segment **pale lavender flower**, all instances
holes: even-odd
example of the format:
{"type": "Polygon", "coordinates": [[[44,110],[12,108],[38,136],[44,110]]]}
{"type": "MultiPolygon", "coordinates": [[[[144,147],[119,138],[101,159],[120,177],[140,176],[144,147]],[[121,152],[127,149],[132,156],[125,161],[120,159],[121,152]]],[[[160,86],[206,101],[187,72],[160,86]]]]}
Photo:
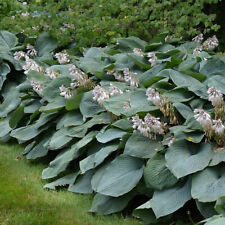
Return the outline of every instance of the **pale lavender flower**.
{"type": "Polygon", "coordinates": [[[200,43],[204,38],[202,33],[198,35],[192,39],[192,41],[200,43]]]}
{"type": "Polygon", "coordinates": [[[123,105],[123,109],[126,111],[130,109],[131,108],[129,102],[124,102],[123,105]]]}
{"type": "Polygon", "coordinates": [[[164,134],[164,128],[165,124],[161,123],[159,119],[160,118],[158,118],[151,116],[148,112],[144,118],[144,120],[140,119],[138,115],[132,117],[132,120],[133,126],[132,126],[134,130],[138,130],[142,135],[151,139],[156,139],[156,135],[159,134],[164,134]]]}
{"type": "Polygon", "coordinates": [[[33,70],[38,72],[42,72],[43,70],[43,68],[38,65],[35,61],[31,59],[27,56],[25,56],[25,65],[23,65],[22,69],[26,71],[23,73],[28,74],[28,72],[33,70]]]}
{"type": "Polygon", "coordinates": [[[110,96],[112,96],[117,94],[121,94],[124,92],[117,87],[111,83],[110,82],[109,92],[110,96]]]}
{"type": "Polygon", "coordinates": [[[58,60],[59,64],[65,64],[70,62],[69,55],[65,52],[60,52],[55,54],[55,58],[58,60]]]}
{"type": "Polygon", "coordinates": [[[219,42],[216,36],[217,35],[213,35],[213,37],[212,38],[208,38],[203,44],[203,48],[207,50],[214,50],[219,44],[219,42]]]}
{"type": "Polygon", "coordinates": [[[14,54],[14,59],[18,61],[22,58],[25,58],[26,54],[25,52],[21,51],[16,51],[14,54]]]}
{"type": "Polygon", "coordinates": [[[164,134],[164,131],[162,123],[160,122],[160,118],[157,118],[153,116],[148,113],[147,113],[144,119],[144,121],[150,129],[151,132],[155,134],[164,134]]]}
{"type": "Polygon", "coordinates": [[[51,77],[50,78],[50,79],[54,79],[60,74],[58,73],[53,70],[49,68],[47,68],[45,72],[46,72],[47,76],[51,77]]]}
{"type": "Polygon", "coordinates": [[[29,56],[36,56],[37,55],[37,51],[35,50],[34,46],[30,45],[32,44],[27,44],[26,49],[28,50],[27,53],[29,56]]]}
{"type": "Polygon", "coordinates": [[[129,68],[124,68],[123,72],[124,74],[124,78],[125,82],[129,83],[131,87],[135,87],[134,88],[139,86],[139,81],[137,77],[135,75],[136,73],[131,72],[130,73],[129,68]]]}
{"type": "Polygon", "coordinates": [[[102,104],[103,100],[108,99],[110,96],[108,92],[99,85],[95,86],[95,87],[92,92],[93,92],[93,100],[97,101],[100,105],[102,104]]]}
{"type": "Polygon", "coordinates": [[[166,42],[170,41],[172,38],[172,36],[171,35],[167,35],[164,40],[166,42]]]}
{"type": "Polygon", "coordinates": [[[221,106],[221,105],[223,102],[223,93],[222,95],[221,91],[218,90],[214,87],[210,87],[207,92],[208,94],[208,100],[212,102],[212,105],[216,107],[217,106],[221,106]]]}
{"type": "Polygon", "coordinates": [[[134,48],[133,51],[136,55],[143,56],[144,56],[144,52],[140,49],[138,48],[134,48]]]}
{"type": "Polygon", "coordinates": [[[210,114],[209,114],[202,109],[195,109],[194,112],[195,115],[194,116],[195,119],[200,123],[204,130],[211,130],[212,124],[212,122],[210,114]]]}
{"type": "Polygon", "coordinates": [[[120,72],[112,70],[111,70],[107,71],[108,76],[109,75],[113,75],[114,76],[116,80],[123,82],[125,81],[124,78],[120,72]]]}
{"type": "Polygon", "coordinates": [[[216,120],[213,120],[213,126],[212,127],[215,133],[220,136],[224,135],[225,127],[220,119],[216,120]]]}
{"type": "Polygon", "coordinates": [[[147,100],[150,101],[155,105],[159,107],[161,106],[161,101],[162,101],[159,91],[158,93],[155,89],[151,88],[148,88],[146,91],[147,100]]]}
{"type": "Polygon", "coordinates": [[[172,137],[168,143],[168,147],[169,147],[175,142],[175,138],[173,136],[173,139],[172,137]]]}
{"type": "Polygon", "coordinates": [[[198,54],[202,52],[203,48],[201,45],[199,46],[198,46],[193,50],[193,54],[198,54]]]}
{"type": "Polygon", "coordinates": [[[154,67],[157,63],[157,57],[154,52],[149,52],[148,54],[147,52],[147,57],[150,59],[148,60],[152,67],[154,67]]]}
{"type": "Polygon", "coordinates": [[[42,95],[43,91],[43,85],[42,85],[37,81],[34,79],[33,78],[30,82],[31,85],[34,91],[40,95],[42,95]]]}
{"type": "Polygon", "coordinates": [[[69,69],[70,73],[70,74],[75,80],[80,81],[85,79],[85,73],[83,72],[74,65],[70,65],[69,69]]]}
{"type": "Polygon", "coordinates": [[[72,93],[70,89],[65,87],[63,86],[65,85],[61,85],[59,88],[60,92],[60,96],[62,96],[66,99],[70,99],[72,97],[72,93]]]}

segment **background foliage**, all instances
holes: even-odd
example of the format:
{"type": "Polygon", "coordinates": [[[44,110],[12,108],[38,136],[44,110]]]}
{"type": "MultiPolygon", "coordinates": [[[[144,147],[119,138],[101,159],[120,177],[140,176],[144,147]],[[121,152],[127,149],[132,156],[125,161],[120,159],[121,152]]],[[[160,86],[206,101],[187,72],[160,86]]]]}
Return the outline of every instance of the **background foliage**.
{"type": "Polygon", "coordinates": [[[1,20],[0,29],[5,30],[32,35],[38,35],[40,31],[47,30],[59,40],[63,44],[69,43],[75,40],[78,46],[99,46],[107,43],[114,38],[132,36],[137,36],[148,41],[156,34],[166,30],[180,37],[188,38],[201,32],[205,34],[213,33],[217,32],[221,42],[223,42],[223,36],[220,28],[224,26],[224,1],[216,0],[197,0],[193,1],[173,0],[168,1],[166,0],[161,1],[153,0],[113,0],[109,1],[105,0],[81,0],[77,1],[73,0],[60,0],[56,1],[52,0],[30,0],[26,6],[21,3],[26,1],[9,0],[11,1],[0,0],[0,16],[1,20]],[[20,15],[23,12],[29,12],[33,18],[20,15]]]}

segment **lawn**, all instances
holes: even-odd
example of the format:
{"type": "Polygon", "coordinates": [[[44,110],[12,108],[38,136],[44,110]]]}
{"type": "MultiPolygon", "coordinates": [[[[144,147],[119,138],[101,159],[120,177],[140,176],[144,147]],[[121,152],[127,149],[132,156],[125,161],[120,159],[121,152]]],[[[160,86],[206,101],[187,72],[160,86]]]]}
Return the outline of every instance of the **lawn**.
{"type": "Polygon", "coordinates": [[[40,179],[41,172],[44,167],[44,164],[27,162],[23,157],[19,158],[17,156],[22,152],[23,148],[16,144],[0,144],[0,224],[5,225],[82,225],[139,225],[143,223],[130,217],[125,219],[122,215],[102,216],[97,216],[87,213],[91,205],[92,196],[88,195],[76,195],[67,191],[50,191],[43,189],[44,181],[40,179]]]}

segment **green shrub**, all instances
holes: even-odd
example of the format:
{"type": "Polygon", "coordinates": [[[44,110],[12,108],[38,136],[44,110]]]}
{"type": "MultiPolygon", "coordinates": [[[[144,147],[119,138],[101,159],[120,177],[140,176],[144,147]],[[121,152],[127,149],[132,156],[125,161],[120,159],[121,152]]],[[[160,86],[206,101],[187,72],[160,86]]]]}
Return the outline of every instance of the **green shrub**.
{"type": "Polygon", "coordinates": [[[172,34],[187,38],[202,32],[205,34],[214,33],[218,31],[221,25],[223,26],[224,18],[216,21],[216,14],[220,14],[221,18],[223,11],[220,0],[198,0],[194,1],[172,0],[169,1],[165,0],[161,1],[151,0],[132,0],[128,1],[124,0],[81,0],[77,1],[73,0],[61,0],[57,1],[51,0],[33,0],[28,2],[28,5],[23,5],[15,1],[1,1],[4,6],[2,12],[4,16],[1,21],[0,28],[18,33],[23,32],[29,35],[37,35],[43,30],[47,30],[63,44],[71,42],[75,40],[78,46],[99,46],[108,43],[114,38],[132,36],[137,36],[147,41],[153,36],[158,33],[167,30],[172,34]],[[21,13],[27,11],[32,15],[27,17],[21,16],[21,13]],[[207,9],[213,8],[212,11],[207,9]],[[15,19],[11,18],[15,15],[15,19]]]}
{"type": "MultiPolygon", "coordinates": [[[[65,186],[71,192],[86,194],[96,193],[90,211],[98,214],[105,215],[123,211],[128,205],[133,211],[133,215],[149,223],[172,221],[177,212],[188,202],[206,218],[219,214],[224,215],[225,195],[224,153],[225,137],[225,63],[224,56],[217,55],[210,50],[217,45],[215,37],[208,40],[202,44],[198,42],[181,42],[175,38],[165,43],[166,32],[147,42],[135,37],[119,38],[115,44],[101,48],[93,47],[85,50],[82,56],[68,54],[69,50],[58,52],[56,40],[44,33],[35,40],[34,47],[29,45],[25,47],[13,34],[4,31],[0,33],[0,93],[2,98],[0,108],[0,141],[7,141],[13,137],[20,143],[25,143],[26,147],[22,154],[29,160],[41,160],[45,157],[51,160],[47,168],[43,170],[42,179],[52,179],[45,187],[53,190],[60,186],[65,186]],[[18,52],[19,48],[26,52],[18,52]],[[199,53],[199,47],[204,48],[199,53]],[[133,200],[144,199],[139,202],[133,200]]],[[[214,217],[205,224],[215,224],[211,221],[224,221],[224,218],[214,217]]]]}

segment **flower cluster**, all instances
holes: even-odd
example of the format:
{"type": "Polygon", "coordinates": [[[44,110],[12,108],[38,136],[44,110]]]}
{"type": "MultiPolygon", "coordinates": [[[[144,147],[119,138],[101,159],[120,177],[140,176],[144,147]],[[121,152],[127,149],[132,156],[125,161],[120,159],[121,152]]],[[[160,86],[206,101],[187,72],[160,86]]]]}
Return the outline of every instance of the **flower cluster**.
{"type": "Polygon", "coordinates": [[[150,59],[148,60],[152,67],[156,65],[157,63],[157,57],[154,52],[149,52],[148,54],[147,52],[147,57],[150,59]]]}
{"type": "Polygon", "coordinates": [[[123,75],[119,72],[114,70],[110,70],[106,72],[108,73],[106,74],[113,75],[114,76],[116,80],[123,82],[125,81],[123,75]]]}
{"type": "Polygon", "coordinates": [[[59,73],[56,72],[50,68],[47,68],[45,71],[46,75],[50,77],[50,79],[55,79],[58,75],[59,77],[59,73]]]}
{"type": "Polygon", "coordinates": [[[72,97],[72,93],[70,89],[65,87],[63,86],[65,85],[61,85],[59,88],[60,92],[60,96],[64,97],[66,99],[70,99],[72,97]]]}
{"type": "Polygon", "coordinates": [[[37,51],[35,50],[34,46],[30,45],[32,44],[27,44],[26,49],[27,49],[27,53],[26,53],[23,51],[16,51],[14,54],[14,59],[18,61],[22,58],[27,58],[32,57],[37,55],[37,51]]]}
{"type": "Polygon", "coordinates": [[[97,101],[102,107],[102,104],[103,100],[108,99],[113,96],[117,94],[121,94],[124,92],[117,87],[111,83],[110,82],[109,91],[106,90],[99,85],[95,86],[95,88],[93,90],[93,100],[97,101]]]}
{"type": "Polygon", "coordinates": [[[28,51],[27,52],[28,56],[32,56],[32,57],[37,55],[37,51],[35,50],[34,46],[33,46],[29,44],[27,44],[26,48],[28,51]]]}
{"type": "Polygon", "coordinates": [[[93,100],[97,101],[101,106],[102,104],[102,103],[104,99],[108,99],[110,96],[108,91],[107,91],[99,85],[97,85],[93,90],[93,100]]]}
{"type": "Polygon", "coordinates": [[[217,107],[222,105],[223,103],[223,93],[222,95],[221,91],[218,90],[214,87],[210,87],[212,88],[209,88],[207,92],[208,96],[208,100],[211,102],[214,107],[217,107]]]}
{"type": "Polygon", "coordinates": [[[69,55],[65,52],[60,52],[55,54],[55,58],[58,60],[59,64],[66,64],[70,62],[69,55]]]}
{"type": "Polygon", "coordinates": [[[199,46],[198,46],[193,50],[193,54],[198,54],[202,52],[203,48],[201,45],[199,46]]]}
{"type": "Polygon", "coordinates": [[[86,74],[79,69],[74,65],[70,65],[69,69],[70,73],[71,76],[77,81],[83,81],[81,80],[87,79],[87,78],[86,74]]]}
{"type": "Polygon", "coordinates": [[[202,109],[195,109],[194,112],[195,113],[194,118],[199,122],[203,129],[205,133],[205,134],[209,139],[213,137],[215,141],[216,141],[218,145],[223,145],[225,142],[225,127],[221,119],[213,120],[211,118],[210,114],[205,111],[202,109]]]}
{"type": "Polygon", "coordinates": [[[203,44],[203,48],[207,50],[214,50],[219,44],[219,42],[216,36],[214,34],[212,38],[208,38],[203,44]]]}
{"type": "Polygon", "coordinates": [[[16,51],[14,54],[14,58],[17,62],[18,61],[22,58],[25,58],[26,54],[24,51],[16,51]]]}
{"type": "Polygon", "coordinates": [[[123,92],[123,91],[111,83],[110,82],[109,92],[110,96],[112,96],[118,94],[122,94],[123,92]]]}
{"type": "Polygon", "coordinates": [[[166,97],[164,97],[158,92],[153,88],[148,88],[146,91],[147,100],[152,102],[155,105],[160,108],[160,110],[163,114],[165,117],[169,117],[170,121],[170,124],[176,124],[178,123],[177,118],[174,107],[173,106],[168,100],[166,97]]]}
{"type": "Polygon", "coordinates": [[[155,89],[151,88],[148,88],[146,91],[147,100],[152,102],[152,103],[158,107],[161,107],[162,103],[162,98],[159,92],[158,93],[155,89]]]}
{"type": "Polygon", "coordinates": [[[27,56],[25,56],[25,65],[22,66],[24,67],[22,67],[24,71],[25,74],[28,74],[28,72],[33,70],[38,72],[42,72],[43,70],[43,68],[37,64],[34,60],[31,59],[27,56]]]}
{"type": "Polygon", "coordinates": [[[198,35],[191,40],[198,43],[199,43],[204,39],[203,34],[202,33],[198,35]]]}
{"type": "Polygon", "coordinates": [[[195,109],[194,112],[195,115],[194,116],[195,119],[200,123],[202,127],[205,132],[205,133],[209,133],[209,130],[211,134],[212,122],[211,117],[209,113],[206,112],[202,109],[195,109]]]}
{"type": "Polygon", "coordinates": [[[124,78],[125,82],[129,83],[131,87],[134,87],[135,88],[139,86],[139,81],[137,77],[135,75],[137,74],[132,72],[128,69],[130,68],[124,68],[123,72],[124,74],[124,78]]]}
{"type": "Polygon", "coordinates": [[[160,123],[160,118],[157,118],[153,116],[148,113],[144,118],[144,120],[140,119],[138,115],[132,117],[133,126],[133,129],[138,130],[142,135],[151,139],[156,139],[156,135],[159,134],[161,135],[165,133],[165,126],[167,125],[161,122],[160,123]]]}
{"type": "MultiPolygon", "coordinates": [[[[214,50],[219,44],[219,42],[216,36],[214,35],[213,37],[209,38],[205,41],[204,41],[202,45],[197,46],[193,51],[193,54],[199,54],[203,49],[208,50],[214,50]]],[[[192,39],[192,41],[194,41],[198,43],[202,43],[201,42],[203,39],[203,34],[201,34],[197,36],[192,39]]]]}
{"type": "Polygon", "coordinates": [[[223,94],[219,90],[214,87],[210,87],[207,92],[208,94],[208,99],[212,104],[214,106],[215,112],[215,118],[218,119],[218,118],[222,120],[225,120],[225,105],[223,99],[223,94]]]}
{"type": "Polygon", "coordinates": [[[133,51],[136,55],[143,56],[144,56],[144,52],[140,49],[138,48],[134,48],[133,51]]]}
{"type": "Polygon", "coordinates": [[[173,37],[171,35],[167,35],[164,40],[165,42],[169,42],[173,37]]]}
{"type": "Polygon", "coordinates": [[[30,81],[30,83],[34,91],[40,95],[42,95],[43,91],[43,85],[42,85],[37,81],[33,79],[30,81]]]}
{"type": "Polygon", "coordinates": [[[72,75],[73,81],[70,85],[70,86],[75,88],[77,87],[81,87],[81,86],[85,88],[90,89],[90,88],[92,89],[94,85],[94,82],[90,79],[88,77],[84,72],[79,69],[74,65],[70,65],[69,69],[70,73],[71,77],[72,75]]]}

